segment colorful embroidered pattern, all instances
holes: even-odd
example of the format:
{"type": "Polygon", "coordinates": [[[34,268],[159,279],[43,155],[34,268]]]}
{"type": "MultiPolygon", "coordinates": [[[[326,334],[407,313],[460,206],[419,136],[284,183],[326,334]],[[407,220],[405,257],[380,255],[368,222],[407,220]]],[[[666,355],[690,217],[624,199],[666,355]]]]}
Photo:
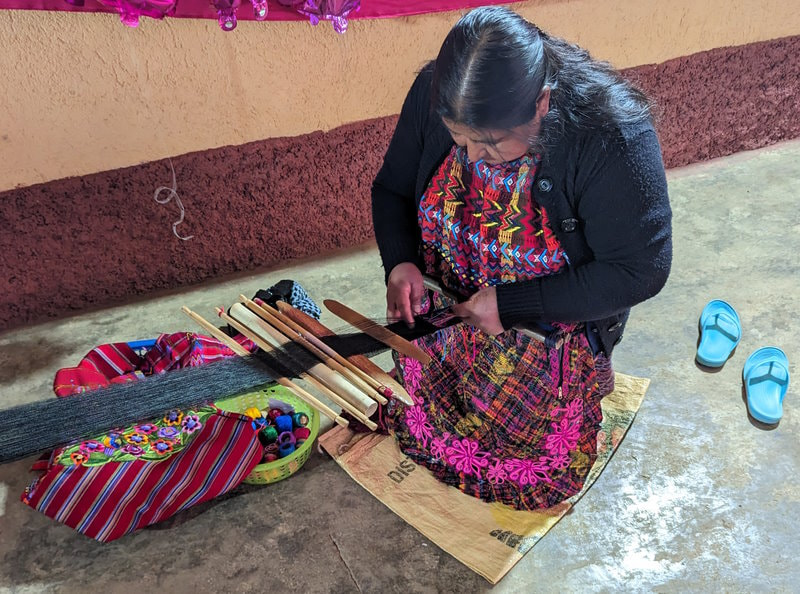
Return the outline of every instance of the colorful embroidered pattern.
{"type": "MultiPolygon", "coordinates": [[[[434,361],[423,370],[418,361],[395,354],[398,374],[415,403],[411,408],[388,404],[385,420],[406,455],[429,468],[439,480],[486,501],[498,501],[521,509],[535,509],[553,506],[579,491],[596,456],[597,433],[602,417],[593,356],[584,332],[574,332],[576,325],[553,324],[565,340],[562,349],[548,348],[513,331],[492,337],[461,323],[415,341],[434,361]]],[[[548,226],[546,211],[533,202],[530,191],[538,162],[530,156],[498,167],[469,163],[463,150],[455,147],[431,182],[420,203],[419,216],[427,274],[441,278],[446,287],[467,295],[483,287],[558,273],[569,261],[548,226]]],[[[446,303],[437,295],[428,304],[437,310],[446,303]]]]}
{"type": "Polygon", "coordinates": [[[538,158],[526,156],[516,161],[498,166],[489,166],[484,162],[470,163],[463,148],[455,147],[433,178],[420,204],[419,217],[426,268],[450,286],[471,293],[476,289],[509,281],[528,279],[557,272],[567,264],[567,258],[549,227],[546,211],[533,201],[530,192],[538,163],[538,158]]]}
{"type": "Polygon", "coordinates": [[[160,461],[173,454],[183,450],[215,409],[211,407],[204,407],[197,411],[171,411],[164,417],[152,423],[144,423],[132,425],[125,429],[114,429],[106,434],[70,445],[57,452],[52,463],[65,466],[81,465],[88,466],[97,466],[110,462],[124,462],[138,459],[156,461],[160,461]]]}
{"type": "Polygon", "coordinates": [[[216,411],[209,414],[197,429],[194,437],[179,450],[165,439],[156,438],[153,443],[155,457],[161,449],[165,453],[156,463],[140,459],[144,454],[140,446],[129,444],[123,447],[134,459],[126,462],[110,461],[97,465],[85,464],[88,458],[78,447],[69,456],[74,462],[67,465],[50,464],[42,476],[34,480],[21,497],[24,503],[98,541],[107,542],[169,517],[182,510],[213,498],[230,490],[240,483],[260,461],[263,449],[249,422],[239,414],[216,411]]]}
{"type": "MultiPolygon", "coordinates": [[[[34,468],[43,472],[24,492],[21,499],[26,504],[90,537],[106,542],[169,517],[177,512],[227,492],[241,482],[261,460],[263,449],[249,418],[208,406],[195,410],[171,410],[161,418],[111,430],[105,434],[74,443],[53,453],[45,465],[35,463],[34,468]]],[[[123,377],[132,382],[131,374],[147,375],[204,363],[222,357],[235,356],[232,350],[214,339],[190,333],[162,334],[143,358],[124,343],[102,345],[94,349],[74,368],[59,370],[54,385],[58,395],[76,397],[88,390],[109,385],[123,377]]],[[[251,351],[255,346],[242,337],[236,339],[251,351]]]]}

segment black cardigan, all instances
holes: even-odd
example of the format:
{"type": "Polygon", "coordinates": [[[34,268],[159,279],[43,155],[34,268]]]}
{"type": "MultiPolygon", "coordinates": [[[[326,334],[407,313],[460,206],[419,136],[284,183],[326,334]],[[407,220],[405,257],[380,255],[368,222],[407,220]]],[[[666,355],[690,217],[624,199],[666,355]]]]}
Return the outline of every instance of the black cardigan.
{"type": "MultiPolygon", "coordinates": [[[[596,333],[603,351],[608,354],[619,341],[631,307],[657,294],[666,282],[671,267],[671,216],[665,174],[658,139],[652,125],[648,121],[609,132],[566,129],[555,146],[544,154],[532,187],[533,199],[547,210],[554,232],[568,256],[570,266],[559,274],[496,286],[500,321],[506,329],[523,322],[587,322],[587,329],[596,333]]],[[[372,186],[372,211],[375,233],[386,276],[400,262],[414,262],[422,268],[417,208],[428,183],[453,146],[452,138],[430,106],[431,71],[428,67],[420,73],[406,98],[383,164],[372,186]]]]}

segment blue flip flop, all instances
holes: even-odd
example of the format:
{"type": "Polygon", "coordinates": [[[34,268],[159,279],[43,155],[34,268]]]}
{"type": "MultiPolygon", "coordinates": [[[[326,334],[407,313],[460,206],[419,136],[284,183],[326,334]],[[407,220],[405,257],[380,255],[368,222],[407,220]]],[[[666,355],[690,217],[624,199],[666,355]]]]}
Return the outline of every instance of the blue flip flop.
{"type": "Polygon", "coordinates": [[[788,388],[790,376],[787,357],[783,351],[775,347],[762,347],[751,354],[746,361],[743,370],[743,374],[748,410],[751,416],[758,421],[767,424],[777,424],[781,418],[783,413],[782,404],[788,388]]]}
{"type": "Polygon", "coordinates": [[[700,341],[696,355],[697,362],[708,367],[721,367],[729,358],[741,339],[742,331],[739,316],[730,304],[721,300],[712,300],[704,308],[700,317],[700,341]]]}

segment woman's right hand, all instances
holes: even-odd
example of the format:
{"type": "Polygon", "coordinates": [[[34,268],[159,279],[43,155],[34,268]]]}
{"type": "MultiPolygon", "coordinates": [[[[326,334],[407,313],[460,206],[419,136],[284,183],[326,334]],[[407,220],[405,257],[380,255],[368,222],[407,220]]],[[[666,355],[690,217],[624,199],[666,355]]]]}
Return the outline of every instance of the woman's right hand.
{"type": "Polygon", "coordinates": [[[402,319],[412,327],[414,323],[414,315],[421,312],[421,302],[425,290],[421,271],[414,263],[404,262],[395,266],[389,274],[387,286],[387,317],[393,320],[402,319]]]}

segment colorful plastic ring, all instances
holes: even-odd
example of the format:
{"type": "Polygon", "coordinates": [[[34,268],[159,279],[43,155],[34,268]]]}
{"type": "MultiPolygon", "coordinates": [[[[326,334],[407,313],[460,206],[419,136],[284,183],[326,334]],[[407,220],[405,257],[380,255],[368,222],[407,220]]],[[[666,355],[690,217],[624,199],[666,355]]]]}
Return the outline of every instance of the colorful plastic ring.
{"type": "Polygon", "coordinates": [[[293,428],[293,423],[291,415],[281,415],[274,419],[279,434],[286,432],[291,432],[293,428]]]}
{"type": "Polygon", "coordinates": [[[304,441],[310,437],[311,431],[308,427],[299,427],[295,429],[293,433],[297,441],[304,441]]]}
{"type": "Polygon", "coordinates": [[[279,445],[283,445],[285,443],[289,443],[296,444],[296,438],[292,432],[285,432],[280,434],[279,434],[277,442],[279,445]]]}
{"type": "Polygon", "coordinates": [[[296,448],[295,443],[284,443],[280,445],[279,452],[280,457],[282,458],[287,456],[294,452],[296,448]]]}
{"type": "Polygon", "coordinates": [[[268,426],[262,429],[261,434],[266,440],[267,444],[277,442],[278,434],[277,429],[273,426],[268,426]]]}

